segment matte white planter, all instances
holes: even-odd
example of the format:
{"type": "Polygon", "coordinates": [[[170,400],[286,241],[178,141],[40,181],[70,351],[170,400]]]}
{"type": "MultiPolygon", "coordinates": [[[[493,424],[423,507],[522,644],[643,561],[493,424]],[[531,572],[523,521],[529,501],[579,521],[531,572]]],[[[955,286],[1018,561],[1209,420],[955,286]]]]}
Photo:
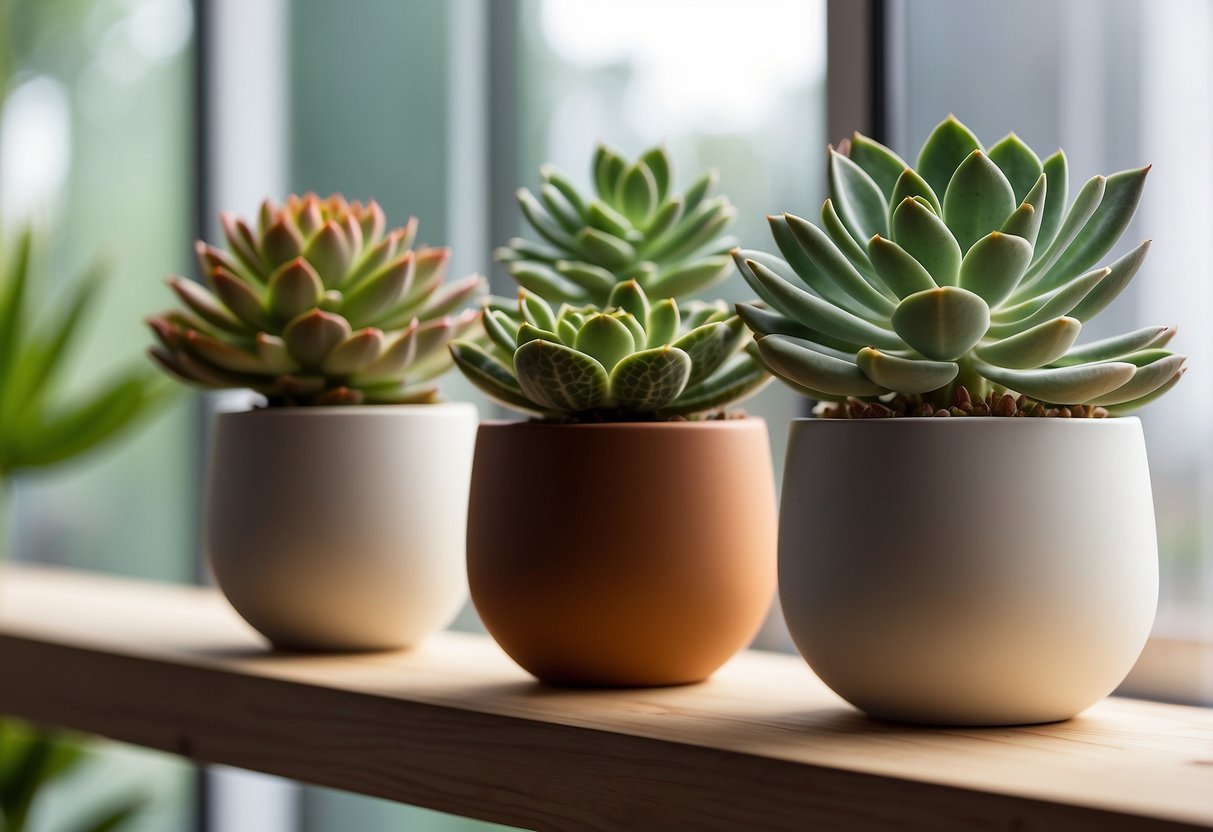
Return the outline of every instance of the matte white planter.
{"type": "Polygon", "coordinates": [[[1153,622],[1158,593],[1157,548],[1148,464],[1138,419],[966,419],[798,420],[792,423],[781,509],[779,573],[781,603],[795,644],[816,673],[838,694],[875,717],[922,723],[984,725],[1046,722],[1070,718],[1110,693],[1126,676],[1143,647],[1153,622]]]}
{"type": "Polygon", "coordinates": [[[237,612],[281,649],[368,650],[409,646],[449,623],[466,598],[465,534],[470,474],[478,417],[473,404],[421,405],[270,409],[218,415],[212,446],[204,523],[204,545],[217,582],[237,612]]]}

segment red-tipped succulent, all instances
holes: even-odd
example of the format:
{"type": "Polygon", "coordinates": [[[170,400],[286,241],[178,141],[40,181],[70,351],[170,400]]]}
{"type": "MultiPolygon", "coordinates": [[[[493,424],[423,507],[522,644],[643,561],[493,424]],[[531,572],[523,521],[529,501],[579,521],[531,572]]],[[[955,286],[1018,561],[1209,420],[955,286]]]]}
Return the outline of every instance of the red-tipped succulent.
{"type": "Polygon", "coordinates": [[[480,311],[466,308],[484,291],[485,280],[477,275],[444,283],[448,248],[412,248],[417,226],[415,217],[403,228],[387,230],[384,214],[378,203],[348,202],[338,194],[324,198],[290,195],[282,206],[266,199],[261,208],[256,227],[228,213],[221,216],[228,250],[197,242],[196,249],[205,285],[174,276],[168,282],[185,307],[155,315],[148,321],[159,343],[150,350],[152,357],[171,374],[188,383],[207,388],[250,388],[264,395],[271,406],[410,403],[429,402],[437,398],[436,378],[451,367],[448,340],[467,336],[479,326],[480,311]]]}

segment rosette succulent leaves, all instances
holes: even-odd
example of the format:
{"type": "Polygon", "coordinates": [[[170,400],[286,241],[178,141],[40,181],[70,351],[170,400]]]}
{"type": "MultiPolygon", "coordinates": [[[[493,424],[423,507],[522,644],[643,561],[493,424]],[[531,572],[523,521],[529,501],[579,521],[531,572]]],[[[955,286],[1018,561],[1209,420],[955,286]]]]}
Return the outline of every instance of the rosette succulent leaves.
{"type": "Polygon", "coordinates": [[[886,147],[858,134],[829,156],[829,194],[818,225],[791,214],[768,217],[781,258],[757,251],[734,251],[740,271],[763,302],[739,305],[738,311],[757,335],[757,351],[763,363],[792,387],[817,400],[888,400],[894,394],[947,408],[961,387],[975,401],[1006,390],[1040,403],[1106,408],[1113,415],[1137,408],[1167,391],[1183,374],[1185,358],[1163,349],[1176,330],[1160,325],[1076,346],[1081,329],[1123,291],[1142,265],[1149,240],[1105,266],[1099,265],[1125,231],[1140,199],[1148,167],[1087,180],[1067,207],[1067,159],[1061,150],[1043,160],[1012,133],[987,150],[965,126],[951,116],[932,131],[913,169],[886,147]]]}
{"type": "Polygon", "coordinates": [[[733,268],[727,253],[735,242],[721,235],[737,214],[725,195],[713,196],[717,176],[714,170],[703,174],[682,193],[673,191],[671,161],[663,147],[654,147],[633,161],[604,145],[599,145],[592,164],[595,194],[582,194],[569,178],[548,164],[541,168],[542,183],[537,196],[523,187],[516,195],[524,215],[541,242],[515,238],[495,252],[521,286],[552,303],[605,305],[616,284],[634,279],[651,298],[689,297],[724,278],[733,268]]]}
{"type": "Polygon", "coordinates": [[[751,337],[738,317],[723,303],[691,302],[683,312],[672,298],[651,303],[638,280],[617,284],[603,307],[562,305],[556,310],[526,289],[520,291],[516,318],[501,309],[487,309],[484,321],[489,340],[487,348],[465,339],[452,342],[450,350],[463,373],[491,398],[509,407],[551,418],[605,421],[664,419],[689,416],[720,408],[756,392],[770,380],[767,374],[742,348],[751,337]]]}
{"type": "Polygon", "coordinates": [[[198,242],[196,250],[206,286],[176,276],[168,282],[186,308],[156,315],[148,321],[159,342],[150,353],[172,376],[205,388],[250,388],[264,395],[271,406],[433,402],[438,396],[434,380],[452,366],[447,343],[476,329],[481,314],[478,309],[459,310],[483,290],[485,279],[476,275],[444,284],[448,248],[412,248],[417,228],[416,218],[400,229],[387,230],[383,211],[373,200],[365,205],[334,195],[324,199],[311,194],[289,197],[282,206],[268,200],[262,206],[256,228],[228,213],[221,217],[229,251],[198,242]]]}

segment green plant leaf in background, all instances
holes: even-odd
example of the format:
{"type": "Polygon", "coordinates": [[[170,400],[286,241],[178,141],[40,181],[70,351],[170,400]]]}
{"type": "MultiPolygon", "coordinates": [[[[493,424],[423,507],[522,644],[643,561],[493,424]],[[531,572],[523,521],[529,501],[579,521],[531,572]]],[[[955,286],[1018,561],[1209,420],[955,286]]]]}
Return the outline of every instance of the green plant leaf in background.
{"type": "MultiPolygon", "coordinates": [[[[51,466],[79,456],[105,443],[165,403],[173,392],[172,386],[149,369],[137,367],[99,384],[81,399],[60,394],[70,352],[83,319],[91,307],[100,279],[95,273],[69,286],[58,310],[34,312],[33,233],[28,229],[20,235],[0,274],[0,559],[6,554],[8,544],[3,505],[10,480],[24,470],[51,466]]],[[[62,732],[43,731],[16,720],[0,719],[0,828],[5,832],[23,832],[42,789],[78,766],[88,757],[81,742],[62,732]]],[[[118,829],[142,807],[143,799],[126,799],[118,805],[106,805],[73,826],[81,832],[105,832],[118,829]]]]}

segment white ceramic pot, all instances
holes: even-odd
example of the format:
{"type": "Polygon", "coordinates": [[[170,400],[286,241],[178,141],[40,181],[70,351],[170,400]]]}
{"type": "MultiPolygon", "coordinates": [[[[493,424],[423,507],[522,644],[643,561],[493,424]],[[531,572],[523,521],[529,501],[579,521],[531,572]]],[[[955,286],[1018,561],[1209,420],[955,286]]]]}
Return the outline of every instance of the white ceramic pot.
{"type": "Polygon", "coordinates": [[[1157,544],[1145,444],[1138,419],[966,419],[796,420],[791,429],[781,508],[779,575],[781,604],[795,644],[816,673],[838,694],[875,717],[922,723],[983,725],[1049,722],[1071,717],[1110,693],[1125,677],[1141,651],[1152,625],[1158,593],[1157,544]]]}
{"type": "Polygon", "coordinates": [[[471,464],[478,419],[475,407],[464,402],[429,405],[286,408],[219,414],[212,445],[204,525],[204,546],[218,584],[236,610],[280,649],[369,650],[409,646],[449,623],[466,598],[465,535],[471,464]]]}

